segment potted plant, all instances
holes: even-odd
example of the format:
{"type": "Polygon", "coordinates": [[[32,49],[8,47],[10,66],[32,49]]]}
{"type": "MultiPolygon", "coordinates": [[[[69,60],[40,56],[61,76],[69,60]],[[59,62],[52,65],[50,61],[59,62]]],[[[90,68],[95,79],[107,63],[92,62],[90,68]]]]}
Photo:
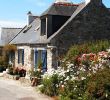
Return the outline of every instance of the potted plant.
{"type": "Polygon", "coordinates": [[[35,70],[36,71],[32,70],[30,72],[31,79],[30,77],[31,81],[31,85],[33,86],[36,86],[40,84],[42,72],[41,73],[41,69],[37,69],[35,70]]]}

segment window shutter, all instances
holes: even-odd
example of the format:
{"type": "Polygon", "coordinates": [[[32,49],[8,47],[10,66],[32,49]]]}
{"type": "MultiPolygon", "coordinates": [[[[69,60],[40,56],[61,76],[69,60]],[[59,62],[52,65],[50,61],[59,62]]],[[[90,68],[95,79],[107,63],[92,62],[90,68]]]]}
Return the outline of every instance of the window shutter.
{"type": "Polygon", "coordinates": [[[43,69],[44,73],[47,69],[47,51],[46,50],[42,50],[42,59],[43,69]]]}
{"type": "Polygon", "coordinates": [[[38,51],[36,49],[34,52],[34,67],[37,68],[37,65],[38,61],[37,63],[38,59],[38,51]]]}
{"type": "Polygon", "coordinates": [[[20,50],[18,48],[18,65],[20,62],[20,50]]]}
{"type": "Polygon", "coordinates": [[[22,65],[24,65],[24,49],[22,49],[22,65]]]}

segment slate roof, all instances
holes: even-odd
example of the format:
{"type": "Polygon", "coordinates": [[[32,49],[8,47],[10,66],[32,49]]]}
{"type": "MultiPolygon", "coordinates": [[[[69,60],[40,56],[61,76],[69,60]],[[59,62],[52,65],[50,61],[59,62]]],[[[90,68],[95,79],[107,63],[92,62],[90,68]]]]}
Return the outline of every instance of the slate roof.
{"type": "Polygon", "coordinates": [[[43,37],[40,36],[40,18],[36,18],[30,25],[26,26],[10,41],[10,44],[32,44],[45,43],[46,37],[45,36],[43,37]]]}
{"type": "Polygon", "coordinates": [[[72,15],[65,23],[60,29],[51,36],[48,38],[48,42],[49,42],[54,38],[58,35],[56,34],[59,34],[71,21],[84,9],[87,5],[86,6],[85,2],[84,2],[80,4],[77,8],[72,15]]]}
{"type": "Polygon", "coordinates": [[[71,16],[76,9],[77,9],[78,5],[79,4],[66,3],[64,4],[60,3],[55,3],[51,5],[45,12],[41,14],[41,16],[48,15],[58,15],[67,16],[71,16]]]}
{"type": "Polygon", "coordinates": [[[1,43],[5,45],[6,44],[8,44],[11,39],[16,36],[16,34],[23,28],[12,28],[2,27],[1,32],[1,43]]]}

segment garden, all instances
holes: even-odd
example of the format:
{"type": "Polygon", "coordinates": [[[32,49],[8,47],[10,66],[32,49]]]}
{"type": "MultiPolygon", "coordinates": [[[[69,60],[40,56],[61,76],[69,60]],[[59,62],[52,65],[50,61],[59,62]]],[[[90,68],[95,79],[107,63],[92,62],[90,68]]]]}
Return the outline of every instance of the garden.
{"type": "Polygon", "coordinates": [[[55,98],[55,100],[110,100],[110,53],[109,46],[110,42],[105,40],[103,41],[99,41],[87,43],[79,45],[75,45],[72,47],[70,49],[66,55],[62,60],[61,58],[61,65],[56,69],[58,70],[53,69],[49,69],[44,75],[41,75],[42,78],[41,83],[38,87],[39,90],[43,93],[47,95],[55,98]]]}

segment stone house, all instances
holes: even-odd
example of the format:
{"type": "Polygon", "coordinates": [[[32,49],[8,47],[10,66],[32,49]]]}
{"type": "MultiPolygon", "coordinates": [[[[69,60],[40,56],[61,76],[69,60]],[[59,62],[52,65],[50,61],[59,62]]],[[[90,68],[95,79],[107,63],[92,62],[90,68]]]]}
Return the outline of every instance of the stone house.
{"type": "Polygon", "coordinates": [[[79,4],[74,4],[66,0],[56,0],[56,2],[52,4],[49,8],[38,17],[36,19],[29,11],[28,18],[28,25],[23,28],[16,36],[16,37],[12,39],[10,43],[12,44],[16,44],[18,49],[17,53],[16,51],[15,64],[17,66],[22,66],[27,68],[28,69],[32,68],[34,65],[35,69],[39,64],[39,59],[41,63],[42,61],[43,67],[42,65],[44,71],[48,69],[53,67],[56,68],[57,66],[57,61],[59,56],[61,56],[67,52],[67,51],[71,46],[72,45],[76,43],[83,43],[84,41],[88,41],[104,39],[110,39],[110,10],[107,8],[105,6],[102,2],[102,0],[84,0],[86,1],[79,4]]]}
{"type": "Polygon", "coordinates": [[[24,67],[28,70],[29,70],[34,67],[35,68],[37,68],[39,65],[39,63],[42,63],[42,69],[45,71],[53,66],[55,68],[57,67],[56,58],[57,53],[56,48],[56,46],[49,46],[48,41],[47,41],[49,37],[61,27],[68,19],[72,14],[76,8],[78,6],[71,3],[66,3],[70,5],[66,6],[63,6],[59,4],[59,2],[56,3],[52,4],[50,8],[43,13],[42,14],[42,15],[38,17],[39,16],[33,16],[33,15],[30,11],[28,14],[28,24],[13,38],[10,42],[10,44],[14,44],[16,45],[18,50],[16,51],[15,56],[15,66],[17,67],[22,66],[20,67],[24,67]],[[64,10],[65,8],[65,12],[64,10]]]}
{"type": "Polygon", "coordinates": [[[3,51],[3,47],[8,44],[9,44],[10,40],[16,36],[16,34],[23,28],[12,28],[6,27],[2,27],[1,30],[0,43],[0,56],[2,56],[6,53],[3,51]]]}
{"type": "Polygon", "coordinates": [[[30,11],[28,14],[28,22],[26,26],[10,41],[10,44],[15,44],[17,47],[17,51],[15,53],[15,67],[23,67],[27,69],[28,70],[30,70],[32,68],[37,68],[37,66],[39,66],[42,62],[43,64],[43,70],[45,71],[47,68],[47,57],[46,42],[46,36],[40,36],[40,22],[41,24],[40,17],[38,16],[34,16],[30,11]]]}

